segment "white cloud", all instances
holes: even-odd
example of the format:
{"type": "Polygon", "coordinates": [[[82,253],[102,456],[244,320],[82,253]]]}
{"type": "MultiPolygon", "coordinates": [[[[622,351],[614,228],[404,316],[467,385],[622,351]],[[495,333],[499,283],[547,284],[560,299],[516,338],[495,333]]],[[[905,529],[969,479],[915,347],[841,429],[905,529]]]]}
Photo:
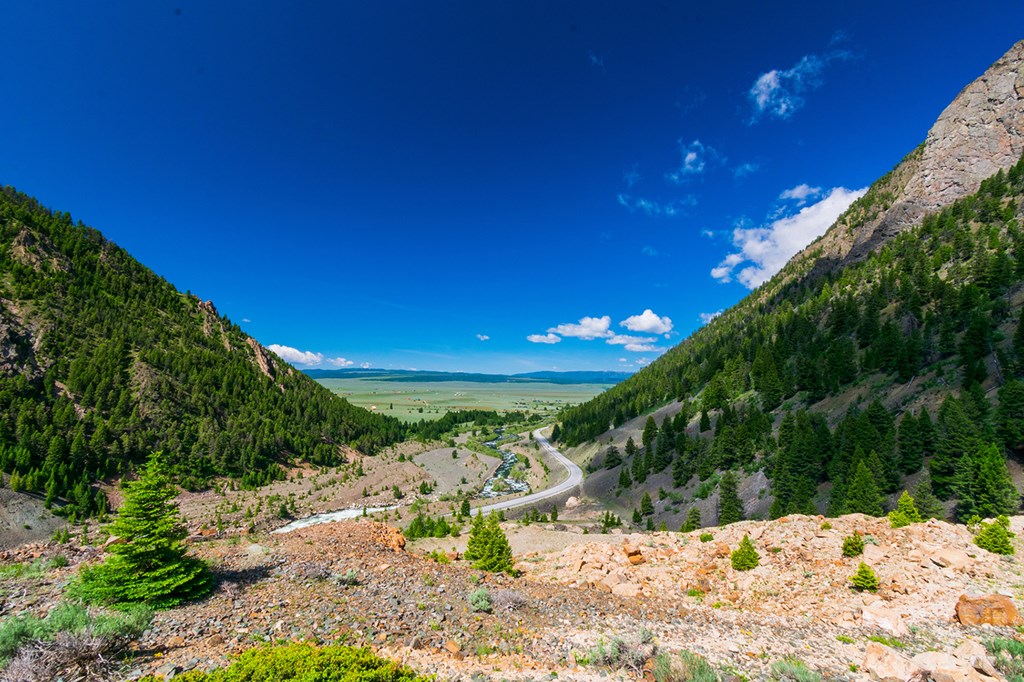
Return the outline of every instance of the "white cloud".
{"type": "Polygon", "coordinates": [[[619,204],[628,209],[631,213],[639,211],[649,216],[657,216],[674,217],[681,214],[684,208],[691,206],[695,206],[697,202],[696,197],[689,195],[681,199],[668,202],[660,202],[641,197],[635,197],[629,194],[619,193],[616,198],[619,204]]]}
{"type": "Polygon", "coordinates": [[[723,282],[730,282],[733,276],[748,288],[753,289],[769,279],[782,268],[789,259],[828,229],[850,204],[866,192],[866,188],[855,190],[838,187],[832,189],[816,203],[805,206],[797,214],[778,218],[766,226],[753,228],[736,227],[733,232],[733,243],[740,250],[728,255],[711,273],[712,277],[723,282]],[[750,264],[736,272],[736,268],[743,263],[750,264]]]}
{"type": "Polygon", "coordinates": [[[247,318],[242,318],[241,322],[242,321],[244,323],[250,323],[251,321],[251,319],[247,318]]]}
{"type": "Polygon", "coordinates": [[[328,358],[325,360],[327,364],[333,367],[345,367],[352,366],[355,362],[342,357],[337,357],[335,358],[328,358]]]}
{"type": "Polygon", "coordinates": [[[641,254],[646,255],[644,256],[654,257],[658,256],[658,251],[654,247],[650,246],[644,246],[641,250],[641,254]]]}
{"type": "Polygon", "coordinates": [[[738,179],[754,173],[760,169],[760,165],[753,163],[742,163],[733,168],[733,172],[734,178],[738,179]]]}
{"type": "Polygon", "coordinates": [[[533,343],[552,344],[559,343],[562,339],[558,336],[552,333],[546,334],[532,334],[527,336],[527,340],[533,343]]]}
{"type": "Polygon", "coordinates": [[[650,309],[645,309],[641,314],[631,316],[620,322],[620,326],[624,327],[631,331],[643,333],[658,334],[667,334],[672,331],[673,327],[672,321],[668,316],[660,317],[650,309]]]}
{"type": "Polygon", "coordinates": [[[369,369],[371,366],[372,365],[368,362],[365,362],[361,363],[360,367],[364,369],[369,369]]]}
{"type": "Polygon", "coordinates": [[[804,94],[821,86],[823,82],[822,75],[825,68],[830,62],[838,59],[843,60],[851,58],[851,54],[843,50],[832,50],[821,56],[812,54],[803,56],[795,65],[788,69],[773,69],[759,75],[747,93],[754,110],[750,123],[756,123],[763,114],[780,119],[787,119],[805,104],[804,94]]]}
{"type": "Polygon", "coordinates": [[[710,163],[716,162],[721,158],[714,148],[703,144],[700,140],[695,140],[687,144],[679,139],[680,152],[682,157],[679,168],[665,175],[666,180],[676,185],[681,185],[693,176],[702,174],[710,163]]]}
{"type": "Polygon", "coordinates": [[[699,315],[700,319],[703,324],[707,324],[716,318],[723,314],[724,310],[720,309],[716,311],[711,313],[700,313],[699,315]]]}
{"type": "Polygon", "coordinates": [[[552,328],[548,329],[549,335],[554,334],[586,340],[610,337],[613,333],[609,331],[611,319],[608,315],[600,317],[582,317],[578,323],[564,323],[552,328]]]}
{"type": "Polygon", "coordinates": [[[665,350],[664,348],[655,346],[651,344],[628,344],[624,346],[625,350],[632,352],[660,352],[665,350]]]}
{"type": "Polygon", "coordinates": [[[476,334],[476,338],[481,341],[486,341],[490,339],[489,335],[483,334],[476,334]]]}
{"type": "Polygon", "coordinates": [[[812,187],[804,183],[784,191],[780,194],[779,198],[783,200],[793,200],[798,202],[798,205],[803,205],[810,198],[820,195],[821,191],[821,187],[812,187]]]}
{"type": "Polygon", "coordinates": [[[655,337],[646,337],[627,335],[614,334],[606,340],[606,343],[610,345],[618,345],[625,346],[655,342],[655,337]]]}
{"type": "Polygon", "coordinates": [[[266,347],[288,363],[311,366],[321,364],[325,359],[322,353],[318,353],[309,351],[302,351],[295,348],[276,344],[271,344],[266,347]]]}

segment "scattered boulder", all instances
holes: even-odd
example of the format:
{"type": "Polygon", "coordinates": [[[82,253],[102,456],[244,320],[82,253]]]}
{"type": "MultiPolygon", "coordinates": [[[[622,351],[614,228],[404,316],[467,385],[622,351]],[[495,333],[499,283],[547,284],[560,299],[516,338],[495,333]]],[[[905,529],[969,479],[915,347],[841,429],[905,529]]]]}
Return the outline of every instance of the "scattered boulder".
{"type": "Polygon", "coordinates": [[[574,496],[570,496],[566,501],[564,505],[566,509],[573,509],[579,506],[580,502],[578,498],[574,496]]]}
{"type": "Polygon", "coordinates": [[[943,568],[951,568],[955,570],[964,570],[971,567],[974,562],[966,552],[950,547],[944,547],[931,554],[930,559],[936,565],[943,568]]]}
{"type": "Polygon", "coordinates": [[[630,564],[635,566],[644,563],[645,559],[639,547],[633,546],[628,544],[623,546],[623,550],[630,564]]]}
{"type": "Polygon", "coordinates": [[[861,667],[865,671],[875,680],[883,681],[894,680],[906,681],[920,678],[923,672],[914,661],[890,648],[877,642],[869,642],[866,649],[866,655],[861,667]]]}
{"type": "Polygon", "coordinates": [[[963,625],[973,626],[985,624],[1000,626],[1014,626],[1023,623],[1011,597],[998,594],[991,594],[976,596],[969,596],[965,594],[958,599],[955,615],[958,621],[963,625]]]}
{"type": "Polygon", "coordinates": [[[884,601],[877,600],[863,607],[861,614],[864,625],[879,628],[897,637],[908,636],[910,632],[901,615],[894,610],[887,607],[884,601]]]}

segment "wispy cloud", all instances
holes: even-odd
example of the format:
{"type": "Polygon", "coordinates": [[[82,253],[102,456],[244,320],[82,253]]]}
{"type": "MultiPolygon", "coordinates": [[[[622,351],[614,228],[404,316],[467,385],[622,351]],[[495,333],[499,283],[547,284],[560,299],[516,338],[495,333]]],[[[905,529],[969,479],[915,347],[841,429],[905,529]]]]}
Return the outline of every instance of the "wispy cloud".
{"type": "Polygon", "coordinates": [[[588,50],[588,59],[591,65],[602,69],[605,67],[604,58],[603,56],[597,54],[592,50],[588,50]]]}
{"type": "Polygon", "coordinates": [[[641,176],[638,171],[638,164],[634,163],[629,170],[626,171],[623,175],[623,180],[626,184],[628,188],[632,188],[641,181],[641,176]]]}
{"type": "Polygon", "coordinates": [[[717,311],[709,313],[704,312],[699,314],[699,317],[702,323],[706,325],[716,318],[722,315],[724,311],[721,309],[717,310],[717,311]]]}
{"type": "Polygon", "coordinates": [[[641,254],[650,257],[655,257],[659,255],[659,253],[654,247],[650,246],[644,246],[641,250],[641,254]]]}
{"type": "Polygon", "coordinates": [[[704,144],[699,139],[688,143],[678,140],[681,157],[679,168],[664,175],[666,180],[675,185],[683,184],[695,176],[703,174],[709,165],[720,161],[721,157],[714,148],[704,144]]]}
{"type": "Polygon", "coordinates": [[[755,163],[741,163],[733,168],[732,172],[735,179],[739,179],[755,173],[760,169],[760,165],[755,163]]]}
{"type": "Polygon", "coordinates": [[[818,196],[821,192],[821,187],[813,187],[805,183],[783,191],[779,197],[782,200],[790,200],[797,201],[799,205],[804,205],[809,198],[818,196]]]}
{"type": "Polygon", "coordinates": [[[343,357],[337,357],[333,358],[328,358],[324,361],[330,366],[335,367],[345,367],[352,366],[355,362],[350,360],[343,357]]]}
{"type": "Polygon", "coordinates": [[[476,334],[476,338],[481,341],[487,341],[490,339],[489,335],[483,334],[476,334]]]}
{"type": "Polygon", "coordinates": [[[620,322],[620,326],[634,332],[654,334],[662,334],[667,335],[673,330],[673,324],[671,319],[667,316],[661,317],[648,308],[638,315],[631,316],[620,322]]]}
{"type": "Polygon", "coordinates": [[[526,337],[528,341],[532,343],[549,344],[554,344],[559,343],[562,339],[558,336],[549,332],[548,334],[532,334],[526,337]]]}
{"type": "Polygon", "coordinates": [[[753,289],[769,279],[782,268],[789,259],[828,229],[850,204],[866,192],[866,188],[855,190],[838,187],[832,189],[816,203],[804,206],[798,213],[778,218],[765,226],[750,228],[740,225],[733,230],[733,243],[739,250],[728,255],[711,272],[712,277],[722,282],[728,282],[735,278],[748,288],[753,289]],[[737,268],[744,263],[748,264],[737,272],[737,268]]]}
{"type": "Polygon", "coordinates": [[[822,55],[810,54],[804,56],[794,65],[787,69],[773,69],[759,75],[747,93],[754,111],[748,123],[757,123],[764,115],[780,119],[787,119],[805,104],[804,94],[823,85],[823,72],[830,63],[837,60],[845,60],[853,57],[849,51],[834,48],[835,43],[843,41],[842,37],[834,37],[830,44],[831,49],[822,55]]]}
{"type": "Polygon", "coordinates": [[[641,197],[621,193],[617,195],[617,202],[632,212],[638,211],[650,216],[657,216],[674,217],[680,215],[685,207],[695,206],[697,202],[696,197],[689,195],[681,199],[664,203],[651,200],[641,197]]]}

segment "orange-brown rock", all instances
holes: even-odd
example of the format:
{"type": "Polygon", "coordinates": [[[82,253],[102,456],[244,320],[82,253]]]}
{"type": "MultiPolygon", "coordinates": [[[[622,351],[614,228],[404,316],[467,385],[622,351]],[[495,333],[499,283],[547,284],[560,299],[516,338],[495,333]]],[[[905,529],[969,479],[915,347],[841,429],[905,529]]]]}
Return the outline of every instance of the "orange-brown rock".
{"type": "Polygon", "coordinates": [[[721,558],[728,557],[731,552],[728,544],[724,542],[717,543],[715,548],[714,555],[717,558],[721,558]]]}
{"type": "Polygon", "coordinates": [[[625,554],[631,565],[637,565],[642,564],[646,561],[639,547],[628,545],[624,545],[623,548],[625,554]]]}
{"type": "Polygon", "coordinates": [[[962,625],[976,625],[987,624],[999,626],[1014,626],[1022,623],[1020,616],[1011,598],[1005,595],[991,594],[971,597],[973,596],[961,595],[956,605],[956,618],[962,625]]]}

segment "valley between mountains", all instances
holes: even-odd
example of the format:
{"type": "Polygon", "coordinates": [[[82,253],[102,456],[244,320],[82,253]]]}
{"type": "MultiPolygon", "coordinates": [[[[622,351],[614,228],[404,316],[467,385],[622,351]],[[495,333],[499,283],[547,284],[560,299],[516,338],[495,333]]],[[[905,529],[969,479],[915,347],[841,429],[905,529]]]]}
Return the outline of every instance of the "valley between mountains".
{"type": "MultiPolygon", "coordinates": [[[[771,279],[637,373],[573,405],[517,397],[512,409],[483,405],[423,414],[424,405],[402,406],[401,418],[353,405],[327,388],[340,377],[302,373],[200,298],[180,291],[101,234],[7,186],[0,196],[0,680],[365,680],[679,680],[982,682],[1024,679],[1024,515],[1024,40],[963,89],[916,148],[771,279]],[[356,518],[277,533],[291,521],[346,509],[356,518]]],[[[561,387],[612,381],[605,372],[476,377],[490,387],[548,382],[561,387]]],[[[367,371],[377,381],[417,382],[428,378],[367,371]]],[[[473,380],[453,373],[431,373],[430,381],[473,380]]]]}

